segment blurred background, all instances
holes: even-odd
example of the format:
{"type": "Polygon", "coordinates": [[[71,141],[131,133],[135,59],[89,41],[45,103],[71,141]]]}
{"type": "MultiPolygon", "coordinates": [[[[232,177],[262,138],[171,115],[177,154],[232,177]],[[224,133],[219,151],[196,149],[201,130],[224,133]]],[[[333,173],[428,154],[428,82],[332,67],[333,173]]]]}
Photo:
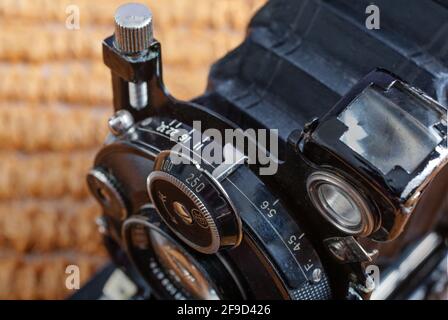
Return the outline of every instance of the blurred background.
{"type": "MultiPolygon", "coordinates": [[[[99,214],[99,209],[87,192],[85,177],[92,163],[95,154],[107,134],[107,119],[112,113],[112,96],[109,69],[102,64],[101,43],[103,39],[113,33],[113,16],[117,6],[128,1],[108,0],[0,0],[0,299],[50,299],[63,298],[70,293],[65,286],[67,264],[76,264],[80,267],[81,282],[85,281],[107,261],[94,221],[99,214]],[[73,13],[79,9],[79,29],[67,28],[67,24],[73,27],[73,13]]],[[[253,14],[267,0],[141,0],[153,10],[156,38],[162,43],[165,82],[170,92],[178,98],[189,99],[202,93],[205,89],[208,71],[211,64],[242,41],[248,22],[253,14]]]]}

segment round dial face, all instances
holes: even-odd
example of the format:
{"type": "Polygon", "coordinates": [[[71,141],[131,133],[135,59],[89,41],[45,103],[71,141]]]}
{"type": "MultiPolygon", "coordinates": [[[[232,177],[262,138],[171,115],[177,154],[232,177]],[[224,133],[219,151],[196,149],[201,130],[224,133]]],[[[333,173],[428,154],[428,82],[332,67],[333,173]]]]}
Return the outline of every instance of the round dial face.
{"type": "Polygon", "coordinates": [[[162,218],[175,234],[191,247],[200,252],[209,254],[215,253],[222,248],[236,246],[240,243],[242,235],[242,228],[240,219],[231,201],[224,190],[208,171],[200,167],[193,161],[173,151],[162,151],[155,161],[154,170],[148,177],[147,184],[148,192],[155,207],[162,218]],[[179,161],[181,157],[183,161],[179,161]]]}

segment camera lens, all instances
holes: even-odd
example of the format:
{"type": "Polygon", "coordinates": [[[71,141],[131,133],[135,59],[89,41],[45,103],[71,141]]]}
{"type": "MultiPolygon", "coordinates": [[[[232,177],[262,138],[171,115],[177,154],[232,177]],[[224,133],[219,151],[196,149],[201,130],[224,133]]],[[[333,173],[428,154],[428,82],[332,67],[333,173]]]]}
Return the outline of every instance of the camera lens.
{"type": "Polygon", "coordinates": [[[208,280],[206,276],[198,269],[196,261],[190,256],[179,246],[167,238],[156,231],[150,230],[149,235],[154,251],[157,256],[159,261],[177,283],[183,286],[185,290],[191,294],[196,299],[217,300],[220,299],[212,285],[208,280]]]}
{"type": "Polygon", "coordinates": [[[307,184],[309,195],[314,205],[327,221],[331,223],[340,230],[348,234],[355,235],[367,235],[371,233],[374,227],[374,220],[370,211],[369,207],[363,197],[356,191],[354,187],[337,175],[327,172],[316,172],[309,176],[307,184]]]}
{"type": "Polygon", "coordinates": [[[169,230],[161,221],[153,209],[147,209],[143,215],[128,218],[123,225],[123,234],[126,250],[132,262],[142,278],[156,293],[158,299],[195,300],[219,300],[243,296],[243,290],[235,273],[224,257],[217,255],[208,255],[200,254],[179,242],[169,230]]]}

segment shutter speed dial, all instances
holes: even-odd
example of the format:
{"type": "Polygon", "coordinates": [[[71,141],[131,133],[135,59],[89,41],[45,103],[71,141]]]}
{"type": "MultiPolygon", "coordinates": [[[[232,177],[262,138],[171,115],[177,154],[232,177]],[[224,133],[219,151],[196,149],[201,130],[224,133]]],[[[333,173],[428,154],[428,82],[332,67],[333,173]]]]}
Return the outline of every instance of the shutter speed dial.
{"type": "Polygon", "coordinates": [[[217,252],[221,249],[235,247],[241,242],[242,234],[242,228],[241,221],[231,201],[218,181],[206,170],[200,166],[193,160],[173,151],[162,151],[156,159],[153,172],[148,176],[147,185],[148,192],[153,204],[161,217],[172,231],[184,242],[201,253],[212,254],[217,252]]]}

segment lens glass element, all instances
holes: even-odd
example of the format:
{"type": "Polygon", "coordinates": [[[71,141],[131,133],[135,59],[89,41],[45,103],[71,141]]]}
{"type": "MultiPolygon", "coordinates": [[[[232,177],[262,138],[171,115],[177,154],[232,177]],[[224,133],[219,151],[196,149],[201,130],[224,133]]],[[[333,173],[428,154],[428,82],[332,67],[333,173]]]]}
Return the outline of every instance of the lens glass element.
{"type": "Polygon", "coordinates": [[[341,223],[347,226],[355,227],[361,223],[361,214],[358,208],[351,198],[340,188],[335,185],[327,184],[322,184],[318,189],[318,195],[320,200],[326,209],[328,213],[341,223]]]}
{"type": "Polygon", "coordinates": [[[199,269],[194,260],[184,249],[156,231],[150,230],[150,236],[151,242],[155,252],[160,262],[173,279],[196,299],[214,300],[218,300],[219,296],[209,280],[207,278],[199,269]]]}
{"type": "Polygon", "coordinates": [[[326,171],[319,171],[310,175],[307,181],[308,192],[312,202],[324,218],[340,230],[351,235],[369,235],[375,227],[375,221],[369,206],[363,196],[347,181],[340,176],[326,171]]]}

